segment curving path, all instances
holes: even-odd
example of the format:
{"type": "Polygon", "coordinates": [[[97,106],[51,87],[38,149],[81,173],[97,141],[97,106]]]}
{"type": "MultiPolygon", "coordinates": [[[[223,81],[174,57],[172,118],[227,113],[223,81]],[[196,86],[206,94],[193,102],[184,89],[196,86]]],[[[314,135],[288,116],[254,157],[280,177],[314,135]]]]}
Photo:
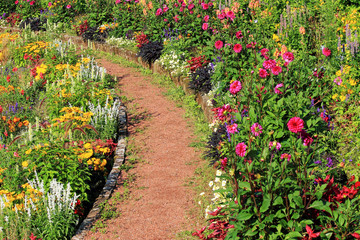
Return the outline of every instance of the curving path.
{"type": "MultiPolygon", "coordinates": [[[[193,197],[194,193],[189,188],[184,186],[186,179],[194,175],[195,166],[194,161],[200,161],[200,153],[196,152],[189,145],[194,137],[191,131],[187,126],[187,121],[183,118],[184,110],[176,107],[174,103],[164,97],[161,89],[153,85],[135,69],[122,67],[105,59],[97,59],[98,63],[106,68],[107,72],[119,79],[119,85],[123,96],[134,99],[132,104],[137,107],[136,111],[150,117],[146,117],[139,123],[132,122],[133,118],[129,117],[129,134],[130,140],[129,145],[135,145],[141,149],[140,155],[144,162],[137,164],[137,167],[129,171],[136,176],[136,187],[131,188],[131,197],[127,200],[117,204],[117,210],[122,214],[117,218],[106,221],[107,228],[95,233],[90,232],[85,239],[101,239],[148,240],[175,239],[175,234],[181,230],[188,230],[192,231],[197,228],[195,219],[188,219],[188,210],[194,206],[193,197]]],[[[122,187],[118,187],[112,195],[112,201],[117,192],[123,192],[122,187]]]]}

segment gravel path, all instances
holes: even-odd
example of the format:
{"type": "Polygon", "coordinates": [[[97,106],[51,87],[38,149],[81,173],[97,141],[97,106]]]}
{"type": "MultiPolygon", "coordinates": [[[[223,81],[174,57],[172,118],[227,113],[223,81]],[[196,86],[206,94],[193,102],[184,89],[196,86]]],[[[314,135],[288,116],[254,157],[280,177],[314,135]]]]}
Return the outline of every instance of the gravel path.
{"type": "MultiPolygon", "coordinates": [[[[135,69],[122,67],[103,59],[97,59],[98,63],[106,68],[108,73],[118,78],[122,95],[134,99],[133,106],[137,106],[136,110],[143,119],[140,123],[135,123],[129,115],[129,134],[130,140],[129,145],[133,144],[141,149],[140,154],[145,163],[140,163],[129,173],[136,176],[136,187],[131,188],[130,199],[117,204],[117,210],[121,213],[120,217],[106,221],[107,228],[95,233],[90,232],[85,239],[103,239],[146,240],[175,239],[175,234],[181,230],[193,230],[199,227],[194,219],[189,219],[188,209],[195,205],[192,199],[194,193],[189,188],[184,186],[186,179],[194,175],[195,165],[190,163],[196,160],[200,160],[200,153],[196,152],[189,145],[194,137],[183,116],[184,110],[176,107],[174,103],[163,97],[161,89],[153,85],[135,69]]],[[[112,196],[118,192],[123,193],[123,188],[119,187],[112,196]]],[[[122,173],[122,178],[126,175],[122,173]]],[[[119,178],[119,182],[124,180],[119,178]]]]}

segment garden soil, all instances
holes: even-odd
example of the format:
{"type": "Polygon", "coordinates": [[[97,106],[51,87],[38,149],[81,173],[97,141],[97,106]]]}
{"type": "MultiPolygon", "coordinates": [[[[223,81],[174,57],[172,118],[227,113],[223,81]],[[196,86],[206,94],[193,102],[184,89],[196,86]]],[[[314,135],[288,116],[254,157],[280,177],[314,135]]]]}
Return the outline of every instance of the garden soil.
{"type": "Polygon", "coordinates": [[[162,94],[164,90],[150,83],[149,79],[140,74],[137,69],[121,67],[104,59],[97,59],[98,63],[106,68],[108,73],[118,78],[121,94],[133,100],[131,104],[136,108],[136,113],[128,116],[129,144],[140,149],[141,162],[128,172],[122,171],[117,187],[112,195],[110,202],[116,203],[113,211],[118,211],[120,216],[105,221],[106,228],[97,228],[96,232],[89,231],[85,239],[90,240],[94,239],[151,240],[174,239],[177,232],[186,230],[192,231],[202,226],[197,226],[195,218],[188,214],[190,209],[194,207],[194,193],[190,188],[185,186],[186,180],[193,176],[197,165],[193,163],[200,160],[200,153],[189,146],[195,137],[184,118],[185,110],[175,106],[175,103],[169,100],[162,94]],[[116,192],[124,193],[124,187],[120,184],[130,176],[135,176],[135,184],[131,189],[130,197],[124,201],[116,200],[116,192]]]}

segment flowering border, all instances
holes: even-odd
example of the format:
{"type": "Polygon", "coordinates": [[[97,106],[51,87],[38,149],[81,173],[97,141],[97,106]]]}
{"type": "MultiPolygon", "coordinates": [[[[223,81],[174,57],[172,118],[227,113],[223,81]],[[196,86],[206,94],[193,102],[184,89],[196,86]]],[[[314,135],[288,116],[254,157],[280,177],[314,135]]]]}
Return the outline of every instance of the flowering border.
{"type": "Polygon", "coordinates": [[[112,169],[104,186],[101,192],[94,203],[92,208],[77,230],[75,236],[72,237],[72,240],[82,240],[91,228],[95,222],[100,216],[101,210],[101,205],[107,200],[108,200],[112,192],[116,185],[119,176],[121,172],[120,167],[124,162],[125,158],[125,154],[127,142],[125,138],[127,134],[127,123],[126,106],[120,106],[119,121],[119,125],[118,132],[119,136],[117,146],[115,151],[114,162],[112,169]]]}

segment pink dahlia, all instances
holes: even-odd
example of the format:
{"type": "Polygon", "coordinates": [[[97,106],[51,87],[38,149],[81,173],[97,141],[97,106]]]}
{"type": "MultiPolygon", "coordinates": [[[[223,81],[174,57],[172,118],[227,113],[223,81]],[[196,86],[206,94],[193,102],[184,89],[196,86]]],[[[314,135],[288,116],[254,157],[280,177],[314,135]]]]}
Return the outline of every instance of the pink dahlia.
{"type": "Polygon", "coordinates": [[[223,46],[223,42],[220,40],[219,40],[215,42],[215,48],[217,49],[221,49],[223,46]]]}
{"type": "Polygon", "coordinates": [[[225,13],[221,13],[218,15],[218,19],[222,20],[223,19],[227,16],[226,15],[225,13]]]}
{"type": "Polygon", "coordinates": [[[338,84],[336,85],[341,85],[342,83],[342,81],[341,77],[338,77],[334,79],[334,83],[338,84]]]}
{"type": "Polygon", "coordinates": [[[271,70],[274,75],[278,75],[282,72],[282,68],[280,66],[276,66],[271,69],[271,70]]]}
{"type": "Polygon", "coordinates": [[[169,9],[165,3],[163,6],[163,11],[164,13],[168,11],[169,9]]]}
{"type": "Polygon", "coordinates": [[[259,71],[259,76],[262,78],[264,78],[269,75],[267,71],[264,69],[260,68],[259,71]]]}
{"type": "Polygon", "coordinates": [[[235,94],[239,92],[242,88],[241,82],[236,80],[237,81],[235,81],[230,84],[230,88],[229,90],[231,94],[235,94]]]}
{"type": "Polygon", "coordinates": [[[283,94],[283,92],[282,92],[278,89],[284,86],[283,83],[279,83],[281,84],[277,84],[275,87],[274,92],[277,94],[283,94]]]}
{"type": "Polygon", "coordinates": [[[235,49],[233,50],[237,53],[240,53],[242,49],[242,45],[240,44],[235,44],[233,49],[235,49]]]}
{"type": "Polygon", "coordinates": [[[208,29],[208,23],[203,23],[202,28],[204,31],[208,29]]]}
{"type": "Polygon", "coordinates": [[[233,134],[239,131],[238,130],[237,127],[239,126],[235,123],[231,125],[227,125],[227,127],[226,125],[227,131],[229,134],[233,134]]]}
{"type": "Polygon", "coordinates": [[[228,18],[233,21],[235,19],[235,15],[233,11],[228,11],[226,14],[227,18],[228,18]]]}
{"type": "Polygon", "coordinates": [[[188,7],[189,10],[191,10],[196,6],[192,3],[190,3],[188,7]]]}
{"type": "Polygon", "coordinates": [[[209,7],[210,6],[206,3],[201,3],[202,8],[205,10],[207,10],[209,7]]]}
{"type": "Polygon", "coordinates": [[[327,57],[331,55],[331,50],[328,48],[323,48],[322,52],[324,56],[325,55],[327,57]]]}
{"type": "Polygon", "coordinates": [[[254,136],[259,136],[262,132],[263,129],[261,125],[257,123],[254,123],[251,127],[251,131],[254,136]]]}
{"type": "Polygon", "coordinates": [[[48,4],[48,7],[51,7],[52,5],[52,3],[50,1],[48,4]]]}
{"type": "Polygon", "coordinates": [[[207,15],[204,17],[204,21],[207,22],[208,22],[209,18],[209,15],[207,15]]]}
{"type": "Polygon", "coordinates": [[[288,128],[291,132],[297,133],[301,132],[301,131],[304,127],[304,122],[301,118],[297,117],[292,117],[294,118],[291,118],[287,124],[288,128]]]}
{"type": "Polygon", "coordinates": [[[15,2],[15,4],[18,4],[20,2],[17,0],[15,2]]]}
{"type": "Polygon", "coordinates": [[[34,5],[35,3],[35,1],[31,1],[30,4],[30,5],[34,5]]]}
{"type": "Polygon", "coordinates": [[[264,61],[263,66],[265,69],[270,69],[276,66],[276,61],[271,59],[269,60],[264,61]]]}
{"type": "Polygon", "coordinates": [[[240,39],[243,38],[242,32],[241,31],[237,31],[239,32],[236,32],[236,38],[240,39]]]}
{"type": "Polygon", "coordinates": [[[269,49],[263,48],[264,49],[260,50],[262,56],[265,57],[266,57],[268,52],[269,52],[269,49]]]}
{"type": "Polygon", "coordinates": [[[285,62],[288,63],[292,62],[294,60],[294,56],[293,53],[289,52],[287,52],[283,54],[282,57],[285,62]]]}
{"type": "Polygon", "coordinates": [[[156,16],[162,15],[163,13],[162,9],[160,8],[158,8],[156,12],[156,16]]]}
{"type": "Polygon", "coordinates": [[[66,8],[69,9],[71,8],[71,5],[67,5],[66,8]]]}
{"type": "Polygon", "coordinates": [[[236,147],[236,154],[241,157],[245,157],[246,153],[247,146],[243,141],[242,143],[238,143],[236,147]]]}

